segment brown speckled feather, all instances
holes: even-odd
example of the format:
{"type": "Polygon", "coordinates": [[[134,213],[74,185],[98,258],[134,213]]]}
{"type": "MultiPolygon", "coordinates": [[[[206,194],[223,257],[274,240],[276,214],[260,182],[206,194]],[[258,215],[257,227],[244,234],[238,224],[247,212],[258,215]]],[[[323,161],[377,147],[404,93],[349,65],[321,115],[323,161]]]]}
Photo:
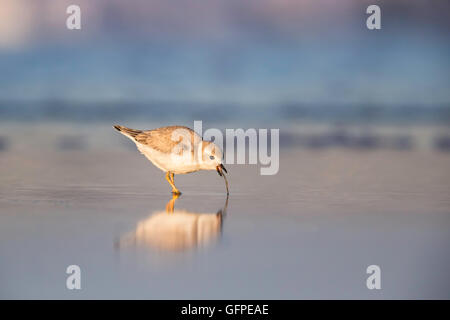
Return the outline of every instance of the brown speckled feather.
{"type": "MultiPolygon", "coordinates": [[[[144,130],[146,131],[132,129],[122,126],[113,126],[118,130],[133,138],[137,142],[143,145],[147,146],[164,153],[171,153],[174,149],[183,140],[177,133],[181,134],[189,134],[191,138],[190,137],[191,146],[193,146],[195,142],[199,143],[201,141],[201,137],[188,127],[182,126],[171,126],[163,127],[151,130],[144,130]],[[179,130],[176,134],[173,133],[177,130],[179,130]]],[[[183,150],[189,149],[189,146],[183,146],[183,150]]],[[[193,153],[195,148],[190,148],[193,153]]]]}
{"type": "MultiPolygon", "coordinates": [[[[173,136],[174,131],[179,130],[180,133],[183,133],[183,130],[187,130],[187,131],[191,137],[191,145],[193,145],[195,137],[195,135],[199,142],[201,139],[194,131],[187,127],[179,126],[171,126],[167,127],[164,127],[152,130],[144,131],[136,136],[135,139],[138,142],[142,144],[150,147],[156,150],[166,153],[171,153],[178,144],[182,141],[182,137],[175,135],[173,136]]],[[[187,150],[188,146],[184,147],[182,148],[187,150]]]]}

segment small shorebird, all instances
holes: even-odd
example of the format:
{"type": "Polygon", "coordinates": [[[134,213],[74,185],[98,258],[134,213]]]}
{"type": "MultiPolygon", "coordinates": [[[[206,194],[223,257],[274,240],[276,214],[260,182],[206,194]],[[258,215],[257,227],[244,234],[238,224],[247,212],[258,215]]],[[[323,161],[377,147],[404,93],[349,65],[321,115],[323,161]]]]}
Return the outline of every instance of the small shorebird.
{"type": "Polygon", "coordinates": [[[220,148],[212,142],[208,141],[203,141],[201,137],[190,128],[182,126],[170,126],[149,130],[137,130],[114,124],[114,128],[124,135],[132,140],[136,145],[139,151],[157,167],[166,173],[166,179],[172,187],[172,194],[182,194],[175,186],[174,179],[174,174],[184,174],[201,170],[216,170],[225,180],[227,194],[229,194],[227,178],[223,174],[228,172],[223,165],[223,154],[220,148]]]}

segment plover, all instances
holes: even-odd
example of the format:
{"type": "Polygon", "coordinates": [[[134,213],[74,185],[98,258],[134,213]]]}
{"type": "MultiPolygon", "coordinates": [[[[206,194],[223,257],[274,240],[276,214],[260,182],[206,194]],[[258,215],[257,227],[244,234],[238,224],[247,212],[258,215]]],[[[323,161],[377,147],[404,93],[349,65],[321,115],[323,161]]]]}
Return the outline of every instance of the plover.
{"type": "Polygon", "coordinates": [[[223,164],[223,153],[221,149],[212,142],[203,140],[196,132],[189,128],[184,126],[171,126],[163,127],[151,130],[137,130],[114,124],[114,128],[133,141],[141,153],[157,167],[166,173],[166,179],[172,187],[172,194],[178,194],[182,193],[175,187],[174,178],[174,174],[184,174],[194,172],[201,170],[216,170],[220,176],[224,178],[228,195],[229,193],[227,180],[223,172],[228,173],[223,164]]]}

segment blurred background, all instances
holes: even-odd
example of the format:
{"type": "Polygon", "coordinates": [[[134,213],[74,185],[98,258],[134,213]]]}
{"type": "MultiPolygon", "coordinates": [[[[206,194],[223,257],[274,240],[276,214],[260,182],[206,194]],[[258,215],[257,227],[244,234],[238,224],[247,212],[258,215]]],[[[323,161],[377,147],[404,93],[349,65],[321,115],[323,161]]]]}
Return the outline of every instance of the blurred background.
{"type": "MultiPolygon", "coordinates": [[[[93,0],[0,0],[0,298],[247,298],[449,298],[450,201],[448,195],[450,175],[450,1],[443,0],[93,0]],[[194,120],[203,120],[203,128],[280,128],[280,172],[274,176],[261,176],[254,166],[228,166],[231,194],[228,212],[220,221],[220,235],[213,249],[166,256],[165,252],[118,251],[113,244],[124,235],[154,223],[151,215],[163,211],[170,196],[163,174],[138,153],[133,144],[112,129],[113,123],[144,130],[172,124],[192,126],[194,120]],[[76,263],[86,272],[86,288],[76,295],[64,288],[67,265],[76,263]],[[383,271],[383,291],[368,291],[365,285],[367,265],[379,264],[383,271]],[[374,3],[381,7],[381,30],[366,29],[366,8],[374,3]],[[75,3],[81,7],[81,30],[66,29],[67,7],[75,3]]],[[[202,172],[175,178],[183,194],[175,206],[189,211],[195,222],[198,213],[216,213],[224,204],[223,183],[216,174],[202,172]]]]}
{"type": "Polygon", "coordinates": [[[68,30],[65,25],[67,17],[66,8],[74,1],[28,0],[0,0],[0,121],[109,121],[141,119],[175,121],[195,119],[238,122],[248,126],[269,123],[273,125],[295,125],[302,121],[358,123],[431,123],[449,125],[450,82],[449,3],[445,1],[388,1],[228,0],[196,1],[134,0],[125,2],[118,0],[77,0],[82,12],[82,30],[68,30]],[[366,6],[376,3],[382,7],[382,30],[372,31],[366,28],[366,6]]]}

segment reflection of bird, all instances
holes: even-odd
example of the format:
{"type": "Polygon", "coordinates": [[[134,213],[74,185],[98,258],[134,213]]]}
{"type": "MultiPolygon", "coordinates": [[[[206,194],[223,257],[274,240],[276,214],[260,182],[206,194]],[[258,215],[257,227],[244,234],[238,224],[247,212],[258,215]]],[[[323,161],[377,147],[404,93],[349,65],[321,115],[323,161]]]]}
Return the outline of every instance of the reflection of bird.
{"type": "Polygon", "coordinates": [[[118,248],[134,245],[155,248],[164,251],[183,251],[200,246],[204,246],[214,241],[221,233],[223,218],[226,213],[226,209],[228,204],[228,196],[223,209],[219,210],[216,214],[210,213],[196,213],[185,210],[174,209],[175,202],[179,195],[173,195],[173,198],[166,204],[166,211],[162,211],[156,212],[146,219],[139,222],[135,230],[132,232],[123,236],[118,243],[118,248]]]}
{"type": "Polygon", "coordinates": [[[183,126],[171,126],[145,131],[132,129],[115,124],[114,128],[132,140],[140,151],[156,166],[160,169],[166,172],[166,178],[172,187],[173,194],[180,194],[174,183],[174,174],[183,174],[203,170],[216,170],[220,175],[224,177],[228,195],[228,183],[223,171],[227,172],[223,164],[223,154],[220,148],[212,142],[207,141],[203,141],[201,137],[191,129],[183,126]]]}

